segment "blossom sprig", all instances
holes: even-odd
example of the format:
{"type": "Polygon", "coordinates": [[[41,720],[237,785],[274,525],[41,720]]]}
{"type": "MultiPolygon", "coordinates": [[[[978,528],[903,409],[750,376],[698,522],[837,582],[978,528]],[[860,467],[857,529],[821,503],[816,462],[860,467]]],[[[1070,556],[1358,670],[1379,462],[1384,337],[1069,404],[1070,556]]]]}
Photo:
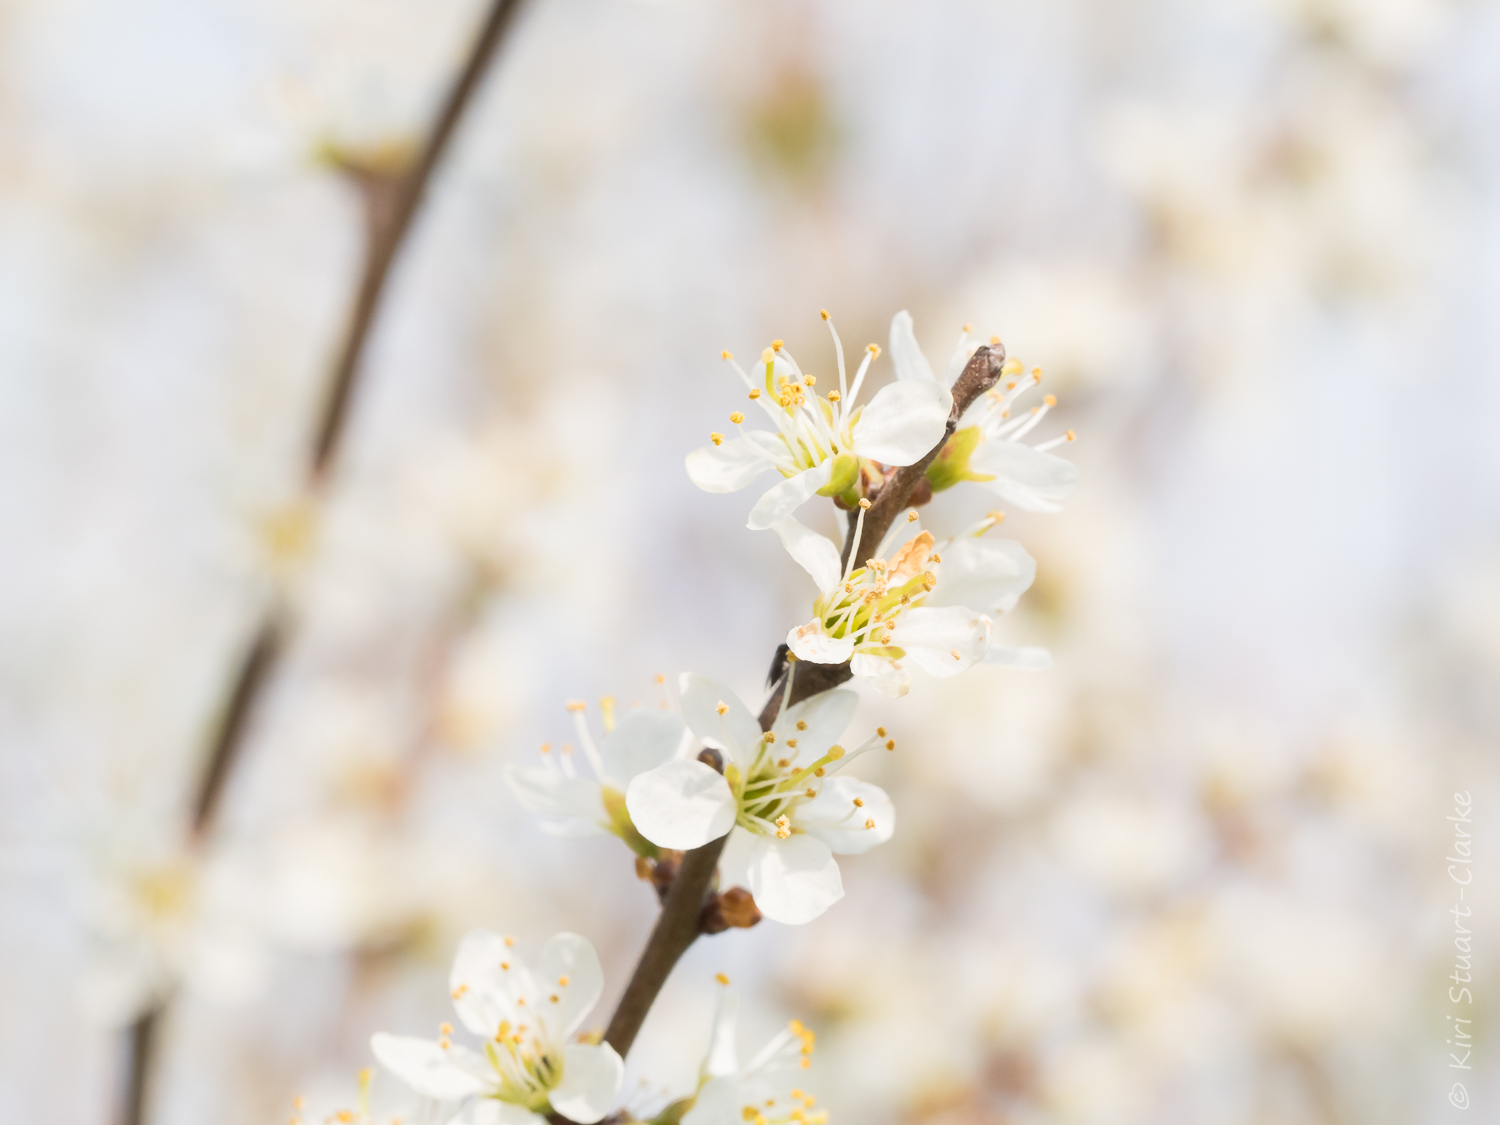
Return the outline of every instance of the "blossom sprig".
{"type": "MultiPolygon", "coordinates": [[[[839,387],[819,397],[816,376],[804,372],[780,339],[761,352],[762,375],[751,377],[727,351],[721,353],[748,389],[748,398],[762,409],[775,431],[751,430],[732,440],[713,432],[710,445],[688,455],[685,466],[692,481],[706,491],[724,493],[741,489],[773,468],[783,479],[766,491],[752,508],[747,526],[757,530],[771,527],[816,495],[841,497],[850,505],[861,496],[862,470],[873,463],[905,467],[919,460],[942,438],[952,407],[951,378],[945,383],[935,378],[914,341],[909,313],[899,313],[891,325],[891,353],[898,381],[879,390],[866,406],[856,406],[866,375],[881,349],[870,344],[851,384],[840,339],[826,310],[821,314],[834,340],[839,387]]],[[[729,416],[736,428],[744,422],[743,412],[735,411],[729,416]]]]}
{"type": "Polygon", "coordinates": [[[782,710],[766,732],[745,706],[726,686],[701,675],[687,674],[681,678],[682,705],[687,724],[698,739],[726,754],[722,774],[700,760],[678,759],[636,777],[625,794],[629,813],[639,832],[662,848],[691,849],[730,834],[721,864],[725,882],[745,883],[766,918],[797,925],[819,916],[845,893],[835,855],[861,853],[890,838],[895,826],[894,806],[885,792],[871,783],[834,775],[865,752],[896,747],[883,728],[850,751],[837,744],[858,703],[858,693],[842,689],[823,692],[782,710]]]}
{"type": "Polygon", "coordinates": [[[371,1047],[380,1063],[423,1096],[437,1101],[465,1103],[449,1125],[542,1125],[549,1114],[559,1113],[582,1125],[591,1125],[605,1117],[617,1100],[623,1077],[623,1061],[610,1044],[581,1042],[572,1039],[600,997],[604,978],[595,949],[583,936],[557,933],[543,948],[538,971],[533,973],[514,951],[514,939],[478,929],[461,940],[450,974],[450,990],[456,1013],[466,1029],[481,1038],[480,1052],[452,1041],[453,1026],[443,1023],[437,1040],[380,1033],[372,1038],[371,1047]]]}

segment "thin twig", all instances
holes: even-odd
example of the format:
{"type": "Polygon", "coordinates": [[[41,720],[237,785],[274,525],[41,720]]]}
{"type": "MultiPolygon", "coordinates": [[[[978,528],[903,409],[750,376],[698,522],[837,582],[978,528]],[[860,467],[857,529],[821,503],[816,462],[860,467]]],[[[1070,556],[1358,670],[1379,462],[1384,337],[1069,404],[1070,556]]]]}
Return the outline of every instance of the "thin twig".
{"type": "MultiPolygon", "coordinates": [[[[702,932],[700,920],[720,856],[728,835],[686,853],[632,976],[603,1037],[623,1058],[629,1051],[644,1020],[675,964],[702,932]]],[[[912,465],[897,470],[878,492],[866,513],[862,542],[867,552],[859,565],[867,564],[899,512],[905,508],[928,468],[955,431],[959,420],[975,399],[995,385],[1004,361],[1003,348],[980,347],[953,385],[954,404],[942,438],[927,455],[912,465]]],[[[762,730],[769,730],[779,713],[787,681],[791,678],[790,704],[846,682],[851,676],[848,664],[826,665],[800,661],[782,672],[758,719],[762,730]]]]}
{"type": "MultiPolygon", "coordinates": [[[[387,210],[373,194],[367,195],[369,237],[363,273],[347,322],[344,338],[334,363],[329,390],[318,421],[308,467],[309,488],[316,492],[324,487],[346,430],[360,365],[390,270],[413,224],[430,179],[523,0],[494,0],[413,166],[402,175],[387,210]]],[[[283,646],[285,627],[282,607],[278,603],[267,610],[236,669],[219,719],[193,806],[191,826],[194,841],[201,844],[212,830],[229,775],[247,734],[256,704],[274,674],[283,646]]],[[[159,1005],[143,1013],[128,1033],[129,1062],[122,1116],[123,1125],[140,1125],[145,1119],[147,1086],[165,1005],[159,1005]]]]}

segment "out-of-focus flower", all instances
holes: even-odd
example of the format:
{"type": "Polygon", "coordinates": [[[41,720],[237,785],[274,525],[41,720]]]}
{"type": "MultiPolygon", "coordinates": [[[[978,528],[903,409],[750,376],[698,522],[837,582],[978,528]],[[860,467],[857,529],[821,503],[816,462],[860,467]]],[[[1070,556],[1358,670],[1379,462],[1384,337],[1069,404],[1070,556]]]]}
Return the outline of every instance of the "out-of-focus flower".
{"type": "Polygon", "coordinates": [[[356,1100],[352,1103],[300,1096],[294,1099],[289,1125],[436,1125],[441,1120],[439,1106],[429,1101],[417,1106],[403,1105],[399,1109],[380,1111],[372,1109],[371,1093],[375,1075],[371,1068],[359,1071],[356,1100]]]}
{"type": "Polygon", "coordinates": [[[479,929],[466,936],[460,944],[450,975],[451,994],[461,1023],[483,1040],[483,1054],[451,1042],[451,1025],[443,1024],[438,1041],[379,1033],[370,1041],[377,1060],[423,1096],[444,1102],[467,1101],[454,1121],[469,1125],[537,1125],[554,1111],[584,1125],[599,1121],[615,1102],[623,1078],[623,1062],[611,1045],[568,1042],[598,1001],[604,980],[597,954],[587,939],[573,933],[557,933],[545,946],[535,975],[512,950],[513,939],[479,929]]]}
{"type": "Polygon", "coordinates": [[[701,1085],[691,1108],[681,1118],[682,1125],[780,1125],[789,1121],[801,1125],[821,1125],[829,1119],[826,1110],[813,1110],[814,1098],[792,1084],[794,1074],[809,1067],[816,1037],[797,1019],[766,1044],[747,1066],[739,1065],[735,1039],[736,995],[728,989],[728,980],[720,975],[721,986],[708,1051],[702,1070],[701,1085]]]}
{"type": "MultiPolygon", "coordinates": [[[[1022,442],[1056,404],[1055,396],[1047,394],[1041,403],[1012,418],[1015,403],[1042,380],[1040,367],[1026,373],[1019,361],[1011,357],[1003,366],[1000,384],[975,400],[965,412],[956,430],[926,473],[934,491],[941,491],[965,480],[977,482],[1017,509],[1040,512],[1056,512],[1078,483],[1077,467],[1048,451],[1075,439],[1073,430],[1034,446],[1022,442]]],[[[970,341],[966,330],[955,353],[955,361],[975,351],[980,341],[970,341]]]]}
{"type": "MultiPolygon", "coordinates": [[[[1016,667],[1043,668],[1051,661],[1043,649],[991,648],[991,619],[985,614],[1008,612],[1035,579],[1035,563],[1020,544],[1010,540],[984,541],[978,537],[1001,521],[997,512],[937,550],[932,533],[921,529],[915,509],[893,527],[866,566],[853,569],[858,543],[847,567],[841,567],[839,550],[830,540],[789,517],[775,527],[790,555],[810,573],[820,590],[812,620],[789,631],[786,643],[797,659],[821,663],[850,663],[852,672],[889,696],[901,696],[909,689],[908,659],[924,672],[937,677],[954,676],[981,660],[1016,667]]],[[[857,538],[864,527],[862,509],[854,531],[857,538]]]]}
{"type": "Polygon", "coordinates": [[[624,793],[632,781],[639,775],[675,759],[683,742],[684,726],[680,717],[670,711],[642,708],[630,710],[616,723],[612,698],[601,703],[606,733],[601,745],[596,745],[584,717],[585,704],[579,702],[567,704],[574,717],[578,738],[594,776],[583,776],[574,765],[570,745],[555,753],[549,744],[543,746],[545,767],[507,767],[505,778],[520,804],[543,817],[542,828],[553,835],[572,837],[611,833],[619,836],[639,854],[655,857],[657,847],[637,831],[626,808],[624,793]]]}
{"type": "MultiPolygon", "coordinates": [[[[862,463],[872,461],[898,466],[910,465],[931,450],[941,438],[953,405],[949,384],[937,380],[913,340],[910,314],[898,312],[891,325],[891,350],[898,382],[881,389],[865,407],[855,408],[861,386],[879,347],[872,344],[850,384],[841,343],[825,310],[823,316],[835,341],[839,386],[821,398],[815,393],[816,377],[804,374],[780,340],[763,352],[764,380],[753,380],[727,352],[723,353],[747,386],[750,399],[762,406],[777,432],[751,431],[729,441],[720,433],[711,434],[712,444],[687,455],[686,464],[690,479],[705,491],[724,493],[743,489],[762,473],[774,468],[784,479],[763,494],[752,509],[747,526],[758,530],[774,526],[814,495],[857,497],[862,463]]],[[[729,418],[738,427],[745,419],[737,410],[729,418]]]]}
{"type": "Polygon", "coordinates": [[[765,733],[743,703],[723,685],[700,675],[685,674],[681,682],[684,717],[695,736],[729,755],[722,774],[697,759],[672,761],[638,777],[626,792],[630,815],[640,832],[661,847],[692,849],[733,831],[722,862],[726,881],[737,882],[741,873],[765,916],[791,925],[811,921],[844,895],[835,854],[861,853],[892,836],[895,810],[883,789],[855,779],[828,777],[857,756],[881,745],[895,747],[882,731],[851,752],[833,742],[847,726],[859,699],[855,692],[839,689],[821,693],[782,710],[771,730],[765,733]]]}

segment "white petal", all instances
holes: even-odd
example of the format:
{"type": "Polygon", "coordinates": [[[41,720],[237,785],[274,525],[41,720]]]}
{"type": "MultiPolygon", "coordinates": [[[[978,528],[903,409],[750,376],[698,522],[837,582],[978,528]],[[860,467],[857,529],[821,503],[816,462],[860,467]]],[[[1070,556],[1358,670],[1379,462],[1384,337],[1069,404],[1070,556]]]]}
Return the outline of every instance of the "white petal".
{"type": "Polygon", "coordinates": [[[603,973],[596,951],[587,939],[575,933],[563,932],[553,936],[543,949],[538,967],[539,984],[546,997],[543,1010],[556,1030],[556,1039],[571,1036],[598,1002],[603,986],[603,973]],[[559,998],[555,1004],[551,1000],[552,995],[559,998]]]}
{"type": "Polygon", "coordinates": [[[810,761],[822,755],[837,741],[851,721],[859,701],[859,693],[846,689],[833,689],[816,694],[782,711],[772,728],[779,746],[785,746],[790,738],[797,741],[793,761],[810,761]],[[805,724],[803,730],[796,729],[799,722],[805,724]]]}
{"type": "Polygon", "coordinates": [[[1055,512],[1061,510],[1060,502],[1072,492],[1078,483],[1078,470],[1072,463],[1052,454],[1040,452],[1019,442],[999,440],[981,442],[970,457],[970,467],[974,472],[992,475],[994,479],[978,482],[1021,510],[1040,512],[1055,512]]]}
{"type": "Polygon", "coordinates": [[[681,1125],[743,1125],[741,1114],[744,1103],[739,1094],[738,1084],[731,1077],[713,1077],[698,1093],[692,1107],[681,1119],[681,1125]]]}
{"type": "Polygon", "coordinates": [[[983,663],[1012,669],[1034,671],[1043,670],[1051,667],[1053,662],[1049,650],[1039,647],[1007,647],[991,645],[983,659],[983,663]]]}
{"type": "Polygon", "coordinates": [[[437,1042],[419,1038],[378,1033],[371,1038],[372,1051],[380,1064],[405,1082],[421,1095],[440,1100],[457,1100],[482,1092],[486,1086],[478,1077],[453,1061],[451,1048],[444,1050],[437,1042]]]}
{"type": "Polygon", "coordinates": [[[882,694],[893,698],[905,695],[909,689],[910,676],[899,661],[867,653],[856,653],[851,660],[851,671],[853,675],[868,682],[882,694]]]}
{"type": "Polygon", "coordinates": [[[826,537],[802,524],[793,518],[788,517],[773,526],[791,557],[809,573],[821,592],[826,593],[841,581],[842,571],[839,548],[826,537]]]}
{"type": "Polygon", "coordinates": [[[934,382],[934,377],[930,367],[915,339],[913,320],[909,312],[903,309],[894,316],[891,323],[889,341],[892,360],[896,370],[897,379],[901,381],[916,380],[934,382]]]}
{"type": "Polygon", "coordinates": [[[703,490],[714,493],[728,493],[746,487],[756,476],[775,467],[775,459],[760,437],[747,434],[716,446],[712,445],[688,453],[685,461],[687,472],[693,483],[703,490]]]}
{"type": "Polygon", "coordinates": [[[844,895],[837,863],[827,845],[822,841],[805,834],[795,834],[785,840],[758,836],[749,869],[750,889],[758,906],[766,917],[788,924],[803,924],[819,916],[844,895]]]}
{"type": "Polygon", "coordinates": [[[991,625],[989,618],[964,606],[951,606],[939,608],[919,607],[903,612],[892,631],[892,645],[906,651],[906,659],[929,675],[944,677],[955,675],[971,666],[983,657],[989,645],[991,625]]]}
{"type": "Polygon", "coordinates": [[[623,1078],[623,1061],[611,1045],[569,1044],[563,1047],[563,1072],[561,1080],[550,1092],[549,1101],[554,1110],[580,1125],[592,1125],[608,1113],[619,1093],[623,1078]]]}
{"type": "Polygon", "coordinates": [[[923,607],[962,605],[988,613],[1004,613],[1013,608],[1020,597],[1033,584],[1037,564],[1020,544],[1012,540],[964,538],[956,540],[941,550],[942,561],[937,567],[937,586],[923,601],[923,607]]]}
{"type": "Polygon", "coordinates": [[[627,810],[638,831],[658,846],[676,849],[696,848],[725,834],[734,825],[737,805],[727,781],[711,767],[697,760],[683,759],[670,762],[638,776],[630,783],[626,795],[627,810]]]}
{"type": "Polygon", "coordinates": [[[752,509],[747,524],[752,531],[766,529],[789,517],[831,479],[832,463],[831,457],[819,465],[802,471],[781,481],[763,494],[752,509]]]}
{"type": "Polygon", "coordinates": [[[854,453],[889,465],[904,466],[916,461],[926,454],[943,438],[952,403],[951,392],[934,381],[915,380],[891,384],[881,389],[863,410],[852,430],[854,453]]]}
{"type": "Polygon", "coordinates": [[[604,737],[600,753],[608,779],[617,789],[622,789],[637,775],[673,759],[681,747],[685,729],[681,718],[673,712],[653,708],[642,707],[629,710],[619,719],[614,730],[604,737]]]}
{"type": "Polygon", "coordinates": [[[849,660],[853,652],[854,644],[852,637],[834,638],[825,633],[821,620],[815,619],[802,626],[795,627],[787,633],[786,642],[790,650],[798,659],[823,664],[839,664],[849,660]]]}
{"type": "Polygon", "coordinates": [[[739,1069],[735,1035],[737,1007],[737,994],[727,987],[721,987],[718,993],[710,1036],[708,1052],[703,1065],[704,1073],[715,1076],[734,1074],[739,1069]]]}
{"type": "Polygon", "coordinates": [[[539,815],[563,818],[575,818],[598,826],[604,819],[601,788],[596,780],[582,777],[569,778],[555,770],[539,767],[508,766],[504,772],[506,782],[519,803],[528,810],[539,815]]]}
{"type": "Polygon", "coordinates": [[[530,992],[531,977],[528,969],[506,944],[503,936],[487,930],[473,930],[460,941],[450,972],[449,986],[460,1021],[472,1032],[485,1038],[494,1035],[501,1021],[514,1020],[513,996],[530,992]]]}
{"type": "Polygon", "coordinates": [[[742,827],[736,826],[729,834],[725,847],[720,857],[719,868],[721,886],[726,887],[736,886],[747,887],[749,879],[748,870],[757,836],[742,827]]]}
{"type": "Polygon", "coordinates": [[[695,736],[710,745],[727,751],[733,760],[746,769],[751,765],[761,743],[762,732],[758,722],[733,692],[716,680],[694,673],[685,673],[680,678],[679,684],[684,718],[695,736]],[[718,710],[720,704],[728,709],[721,715],[718,710]]]}
{"type": "Polygon", "coordinates": [[[545,1125],[545,1118],[514,1104],[500,1101],[494,1098],[477,1098],[466,1104],[459,1114],[449,1120],[446,1125],[545,1125]]]}
{"type": "Polygon", "coordinates": [[[794,824],[822,841],[836,854],[858,854],[888,840],[894,832],[895,813],[893,804],[885,791],[870,783],[851,777],[835,776],[825,781],[817,797],[798,806],[794,824]],[[871,819],[876,823],[872,829],[865,826],[871,819]],[[863,802],[858,807],[853,804],[856,798],[863,802]]]}

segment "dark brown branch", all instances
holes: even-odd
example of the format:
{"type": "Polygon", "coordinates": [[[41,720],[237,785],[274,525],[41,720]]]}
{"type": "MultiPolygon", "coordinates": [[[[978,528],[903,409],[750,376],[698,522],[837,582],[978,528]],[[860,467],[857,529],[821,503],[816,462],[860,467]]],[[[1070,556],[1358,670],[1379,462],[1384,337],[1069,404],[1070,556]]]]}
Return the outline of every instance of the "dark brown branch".
{"type": "Polygon", "coordinates": [[[127,1037],[127,1070],[124,1100],[121,1107],[120,1120],[124,1125],[133,1125],[144,1120],[148,1094],[149,1064],[160,1027],[163,1010],[154,1008],[140,1015],[125,1033],[127,1037]]]}
{"type": "MultiPolygon", "coordinates": [[[[364,351],[392,265],[412,225],[429,181],[523,0],[494,0],[414,164],[388,190],[366,189],[367,246],[363,273],[347,322],[347,326],[315,433],[308,471],[309,484],[315,492],[323,486],[341,444],[364,351]]],[[[258,698],[273,677],[282,645],[284,630],[280,607],[272,607],[263,619],[232,680],[193,804],[191,827],[195,840],[201,841],[211,830],[233,765],[246,736],[258,698]]],[[[140,1125],[145,1119],[146,1090],[163,1009],[159,1006],[142,1014],[128,1033],[129,1066],[121,1119],[123,1125],[140,1125]]]]}
{"type": "Polygon", "coordinates": [[[455,81],[414,165],[403,177],[386,214],[372,219],[363,277],[352,308],[313,448],[310,471],[315,482],[326,475],[337,451],[351,403],[356,374],[393,263],[416,214],[434,170],[522,0],[496,0],[473,44],[462,72],[455,81]]]}

